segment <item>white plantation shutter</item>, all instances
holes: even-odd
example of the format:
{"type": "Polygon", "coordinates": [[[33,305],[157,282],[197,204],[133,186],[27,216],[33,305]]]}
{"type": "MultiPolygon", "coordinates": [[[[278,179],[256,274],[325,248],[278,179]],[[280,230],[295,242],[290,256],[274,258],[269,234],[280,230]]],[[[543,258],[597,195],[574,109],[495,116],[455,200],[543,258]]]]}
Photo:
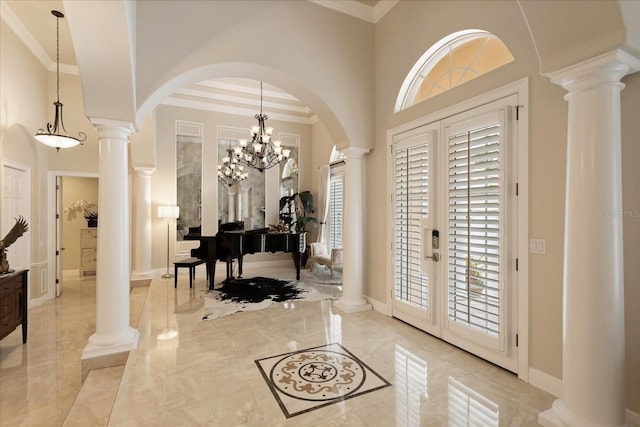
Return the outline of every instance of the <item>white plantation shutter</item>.
{"type": "Polygon", "coordinates": [[[343,213],[344,199],[344,173],[332,174],[330,181],[329,219],[329,249],[338,248],[342,248],[343,213]]]}
{"type": "Polygon", "coordinates": [[[500,306],[501,300],[502,267],[500,257],[503,247],[501,228],[503,224],[502,186],[500,123],[494,122],[471,130],[448,136],[448,314],[449,320],[472,329],[493,338],[497,338],[501,330],[500,306]]]}
{"type": "Polygon", "coordinates": [[[394,247],[395,261],[395,299],[425,310],[429,308],[429,290],[428,275],[422,274],[420,261],[421,245],[421,219],[428,217],[429,183],[429,144],[425,142],[404,148],[395,149],[395,191],[394,202],[395,238],[394,247]]]}

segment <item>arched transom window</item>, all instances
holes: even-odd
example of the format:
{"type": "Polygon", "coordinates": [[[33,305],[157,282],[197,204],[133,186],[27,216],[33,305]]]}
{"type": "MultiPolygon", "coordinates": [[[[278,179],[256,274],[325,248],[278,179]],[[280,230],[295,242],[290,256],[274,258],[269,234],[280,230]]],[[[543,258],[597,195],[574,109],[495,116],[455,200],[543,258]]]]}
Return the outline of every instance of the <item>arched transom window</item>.
{"type": "Polygon", "coordinates": [[[394,112],[402,110],[451,89],[510,62],[514,59],[510,51],[498,37],[486,31],[473,29],[454,33],[442,39],[426,51],[413,67],[405,79],[397,99],[394,112]]]}

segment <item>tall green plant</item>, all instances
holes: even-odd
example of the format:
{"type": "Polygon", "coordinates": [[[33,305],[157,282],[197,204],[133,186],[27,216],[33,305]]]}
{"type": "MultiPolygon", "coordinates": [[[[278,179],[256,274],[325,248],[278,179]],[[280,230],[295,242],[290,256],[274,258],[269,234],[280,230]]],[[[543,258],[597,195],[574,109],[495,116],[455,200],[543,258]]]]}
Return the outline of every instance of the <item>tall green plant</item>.
{"type": "Polygon", "coordinates": [[[306,226],[310,223],[317,227],[317,219],[309,215],[315,212],[313,204],[313,196],[310,191],[305,191],[289,196],[283,196],[280,200],[280,221],[288,225],[290,230],[294,224],[296,231],[307,231],[306,226]]]}

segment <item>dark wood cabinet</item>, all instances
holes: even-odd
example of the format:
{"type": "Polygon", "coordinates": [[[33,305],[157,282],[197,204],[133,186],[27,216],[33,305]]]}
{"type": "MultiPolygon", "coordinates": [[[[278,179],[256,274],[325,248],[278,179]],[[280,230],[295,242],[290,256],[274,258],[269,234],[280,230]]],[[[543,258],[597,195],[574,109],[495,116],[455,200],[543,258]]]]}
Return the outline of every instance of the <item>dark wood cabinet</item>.
{"type": "Polygon", "coordinates": [[[28,270],[22,270],[12,273],[0,275],[0,339],[4,338],[15,330],[18,326],[22,325],[22,333],[23,343],[26,343],[27,337],[27,274],[28,270]]]}

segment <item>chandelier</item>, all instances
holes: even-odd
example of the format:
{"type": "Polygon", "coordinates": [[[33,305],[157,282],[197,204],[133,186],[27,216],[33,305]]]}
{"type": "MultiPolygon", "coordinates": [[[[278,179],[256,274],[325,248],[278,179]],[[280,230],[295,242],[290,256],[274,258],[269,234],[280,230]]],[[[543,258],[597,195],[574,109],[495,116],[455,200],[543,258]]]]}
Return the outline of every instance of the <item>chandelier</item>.
{"type": "Polygon", "coordinates": [[[288,159],[290,153],[290,149],[283,149],[279,140],[272,141],[272,137],[273,128],[264,126],[268,116],[262,112],[262,104],[263,100],[262,93],[262,81],[260,84],[260,113],[253,117],[258,120],[258,125],[251,128],[251,141],[244,139],[239,140],[240,146],[234,148],[233,152],[236,158],[249,166],[259,170],[261,172],[274,166],[279,164],[283,159],[288,159]]]}
{"type": "Polygon", "coordinates": [[[59,66],[59,19],[64,17],[64,14],[56,10],[50,11],[56,18],[56,24],[57,28],[56,35],[57,40],[56,55],[56,76],[57,80],[56,93],[57,98],[54,103],[55,111],[55,115],[53,124],[47,122],[46,130],[40,128],[36,133],[35,138],[42,143],[48,146],[54,147],[58,151],[62,148],[70,148],[82,143],[86,138],[85,132],[79,132],[77,138],[69,135],[64,126],[62,114],[63,105],[60,101],[59,90],[60,85],[59,66]]]}
{"type": "Polygon", "coordinates": [[[247,179],[248,173],[244,171],[244,167],[239,164],[239,160],[230,147],[227,151],[227,156],[222,158],[222,164],[218,164],[218,179],[222,182],[230,187],[237,183],[247,179]]]}

